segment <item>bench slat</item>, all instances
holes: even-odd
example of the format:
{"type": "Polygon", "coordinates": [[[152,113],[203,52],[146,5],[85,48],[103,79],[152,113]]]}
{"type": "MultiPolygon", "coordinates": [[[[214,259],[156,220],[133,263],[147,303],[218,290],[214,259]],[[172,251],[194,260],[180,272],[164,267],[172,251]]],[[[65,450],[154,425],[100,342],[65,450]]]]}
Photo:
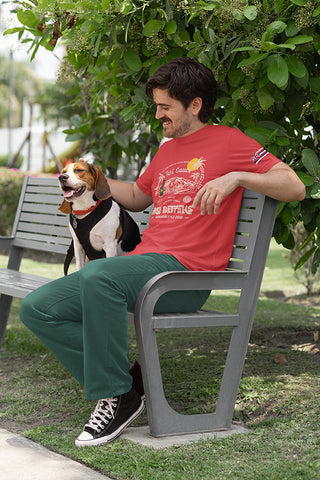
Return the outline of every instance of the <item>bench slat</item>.
{"type": "Polygon", "coordinates": [[[58,217],[69,219],[66,215],[61,213],[58,209],[58,205],[50,204],[25,203],[24,203],[22,207],[22,212],[31,212],[36,214],[39,213],[45,213],[55,215],[58,217]]]}
{"type": "Polygon", "coordinates": [[[29,233],[41,233],[46,236],[49,234],[54,236],[55,235],[60,237],[61,236],[70,238],[69,229],[67,226],[62,226],[60,227],[53,224],[47,224],[19,222],[17,232],[28,237],[29,233]]]}
{"type": "Polygon", "coordinates": [[[63,195],[58,185],[57,186],[53,186],[33,185],[28,185],[26,191],[28,192],[26,193],[46,194],[53,194],[58,195],[61,199],[61,203],[63,200],[63,195]]]}
{"type": "Polygon", "coordinates": [[[234,246],[247,246],[249,241],[249,235],[244,235],[237,233],[235,236],[234,242],[234,246]]]}
{"type": "Polygon", "coordinates": [[[38,186],[39,185],[44,186],[42,185],[54,186],[58,186],[58,179],[55,177],[40,177],[42,178],[36,177],[28,177],[27,181],[27,185],[34,185],[38,186]]]}
{"type": "MultiPolygon", "coordinates": [[[[46,244],[48,248],[49,253],[51,249],[51,245],[69,245],[71,241],[71,237],[61,236],[56,236],[44,235],[33,233],[29,233],[17,232],[16,237],[18,239],[20,239],[20,246],[24,246],[27,248],[33,248],[28,245],[28,241],[35,241],[39,243],[46,244]]],[[[13,243],[15,244],[15,240],[13,243]]]]}
{"type": "Polygon", "coordinates": [[[53,280],[52,279],[31,274],[28,274],[7,269],[0,269],[0,282],[1,292],[6,295],[10,295],[15,296],[20,298],[24,298],[27,294],[31,292],[35,289],[53,280]]]}
{"type": "Polygon", "coordinates": [[[26,193],[24,201],[27,202],[41,203],[48,204],[53,204],[59,206],[60,206],[61,202],[61,198],[57,195],[47,194],[49,195],[42,194],[30,193],[26,193]]]}
{"type": "Polygon", "coordinates": [[[68,225],[67,220],[65,216],[52,215],[48,214],[48,215],[44,214],[30,213],[22,212],[20,218],[20,222],[28,222],[41,224],[48,225],[59,225],[68,228],[68,225]]]}

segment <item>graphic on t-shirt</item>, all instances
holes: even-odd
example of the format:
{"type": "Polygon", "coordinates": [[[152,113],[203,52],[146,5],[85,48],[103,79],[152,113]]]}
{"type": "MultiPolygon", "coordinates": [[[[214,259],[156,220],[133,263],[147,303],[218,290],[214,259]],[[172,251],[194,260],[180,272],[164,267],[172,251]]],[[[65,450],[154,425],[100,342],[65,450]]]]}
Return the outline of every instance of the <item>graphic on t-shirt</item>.
{"type": "Polygon", "coordinates": [[[191,206],[195,193],[202,187],[204,178],[204,167],[206,160],[201,157],[199,158],[192,158],[191,160],[174,163],[170,165],[160,173],[158,179],[154,184],[154,194],[155,204],[154,215],[169,216],[173,218],[183,218],[192,214],[192,210],[191,206]]]}

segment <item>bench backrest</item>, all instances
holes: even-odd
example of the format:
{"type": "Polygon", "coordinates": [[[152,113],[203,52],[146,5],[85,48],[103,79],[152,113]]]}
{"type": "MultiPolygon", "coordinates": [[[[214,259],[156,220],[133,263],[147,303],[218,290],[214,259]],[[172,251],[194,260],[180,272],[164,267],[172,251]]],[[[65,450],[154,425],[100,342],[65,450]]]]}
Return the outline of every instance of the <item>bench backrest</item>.
{"type": "MultiPolygon", "coordinates": [[[[49,252],[65,254],[70,243],[71,237],[68,225],[68,216],[61,213],[58,209],[63,199],[57,178],[26,177],[24,181],[12,234],[15,238],[13,245],[20,247],[49,252]]],[[[232,255],[227,270],[248,270],[250,265],[255,245],[258,230],[264,226],[262,216],[266,196],[245,189],[240,210],[232,255]]],[[[152,205],[146,211],[130,213],[139,226],[141,235],[148,226],[152,205]]]]}

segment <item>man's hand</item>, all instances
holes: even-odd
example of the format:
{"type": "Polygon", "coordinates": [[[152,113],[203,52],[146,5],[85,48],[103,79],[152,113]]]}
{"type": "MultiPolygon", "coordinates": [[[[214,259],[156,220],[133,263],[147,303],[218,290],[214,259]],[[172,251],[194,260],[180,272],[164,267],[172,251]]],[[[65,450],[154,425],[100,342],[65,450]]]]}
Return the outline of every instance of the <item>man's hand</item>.
{"type": "Polygon", "coordinates": [[[197,193],[194,199],[192,206],[194,209],[201,201],[200,207],[202,215],[209,214],[217,214],[219,210],[221,203],[224,198],[235,190],[239,185],[237,176],[236,172],[231,172],[223,176],[210,181],[205,184],[197,193]]]}

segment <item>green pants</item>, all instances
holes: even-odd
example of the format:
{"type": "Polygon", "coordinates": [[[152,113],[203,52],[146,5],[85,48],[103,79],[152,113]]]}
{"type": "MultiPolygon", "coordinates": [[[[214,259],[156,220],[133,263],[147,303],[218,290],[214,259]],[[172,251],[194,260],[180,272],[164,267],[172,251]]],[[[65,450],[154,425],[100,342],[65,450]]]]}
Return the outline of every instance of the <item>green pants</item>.
{"type": "MultiPolygon", "coordinates": [[[[153,254],[144,254],[101,259],[89,262],[82,270],[56,280],[47,284],[31,293],[25,298],[20,311],[20,318],[25,325],[36,334],[76,379],[84,386],[86,398],[92,400],[107,398],[125,393],[131,389],[132,378],[129,372],[128,343],[128,324],[127,311],[134,311],[135,302],[141,289],[147,281],[155,275],[164,271],[183,271],[187,269],[171,255],[153,254]]],[[[194,291],[192,292],[169,292],[159,299],[155,309],[159,312],[195,311],[200,308],[210,293],[206,291],[194,291]]]]}

